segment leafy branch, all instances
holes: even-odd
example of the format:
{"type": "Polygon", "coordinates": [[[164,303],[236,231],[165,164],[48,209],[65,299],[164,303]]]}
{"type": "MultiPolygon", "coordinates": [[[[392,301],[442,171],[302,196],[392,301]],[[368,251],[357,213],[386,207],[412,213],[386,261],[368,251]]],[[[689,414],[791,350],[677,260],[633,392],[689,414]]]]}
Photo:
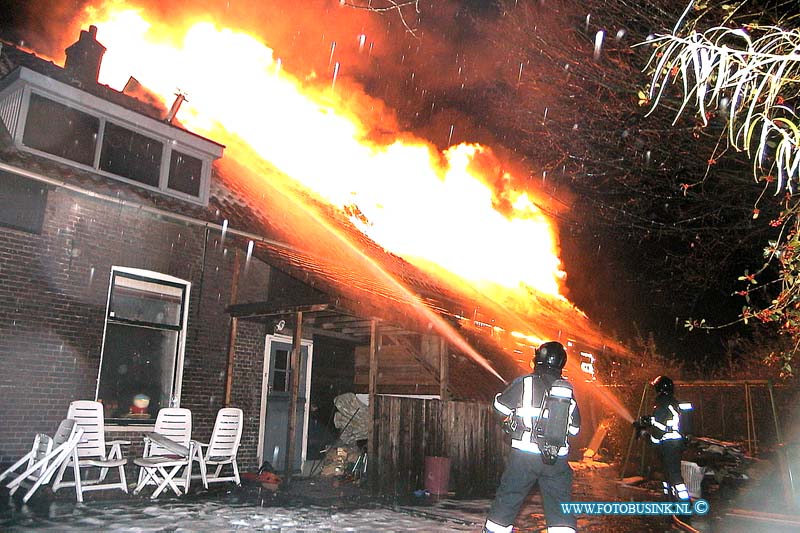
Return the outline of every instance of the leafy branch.
{"type": "MultiPolygon", "coordinates": [[[[653,46],[645,70],[651,77],[645,100],[651,105],[650,115],[667,100],[678,103],[673,123],[673,127],[687,108],[694,108],[703,129],[717,116],[725,121],[727,146],[746,153],[751,160],[754,178],[773,189],[776,196],[783,194],[781,213],[768,225],[781,228],[778,238],[769,241],[764,250],[764,265],[755,273],[746,272],[738,279],[747,286],[735,293],[747,300],[737,320],[720,326],[709,326],[705,319],[685,321],[688,329],[714,329],[751,321],[773,325],[793,339],[792,348],[773,356],[787,375],[792,373],[791,361],[800,347],[800,203],[793,195],[800,180],[800,121],[793,104],[800,95],[800,30],[783,28],[774,24],[735,24],[736,14],[746,2],[722,6],[729,11],[724,23],[732,26],[715,26],[703,31],[695,29],[700,17],[688,25],[684,35],[678,32],[683,16],[671,34],[657,35],[638,45],[653,46]],[[768,298],[762,302],[753,302],[753,296],[768,298]]],[[[759,209],[754,207],[753,218],[758,218],[759,209]]],[[[756,201],[756,207],[763,196],[763,191],[756,201]]],[[[712,156],[709,166],[717,161],[712,156]]]]}
{"type": "Polygon", "coordinates": [[[800,87],[800,31],[783,29],[773,26],[748,26],[741,28],[714,27],[703,32],[694,31],[684,37],[674,34],[657,36],[648,41],[654,48],[646,68],[652,75],[649,91],[652,112],[661,102],[668,87],[680,83],[681,100],[674,124],[689,105],[693,104],[704,127],[713,115],[712,109],[727,118],[728,141],[735,149],[746,151],[753,162],[754,175],[777,173],[776,194],[786,188],[792,193],[800,177],[800,123],[794,109],[784,103],[797,97],[800,87]]]}

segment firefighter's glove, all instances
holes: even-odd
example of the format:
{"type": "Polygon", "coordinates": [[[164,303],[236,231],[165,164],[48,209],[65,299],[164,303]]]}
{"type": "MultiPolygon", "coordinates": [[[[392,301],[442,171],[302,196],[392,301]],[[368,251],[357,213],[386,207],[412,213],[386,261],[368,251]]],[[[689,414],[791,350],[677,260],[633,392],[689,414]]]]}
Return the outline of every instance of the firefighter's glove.
{"type": "Polygon", "coordinates": [[[635,429],[640,430],[645,430],[652,426],[652,422],[651,417],[647,416],[641,416],[639,419],[635,420],[632,424],[635,429]]]}
{"type": "Polygon", "coordinates": [[[648,429],[652,426],[652,421],[651,417],[647,416],[643,416],[633,422],[632,424],[635,429],[636,440],[642,437],[648,433],[648,429]]]}
{"type": "Polygon", "coordinates": [[[504,433],[508,434],[512,434],[517,430],[518,424],[518,420],[516,416],[512,414],[512,415],[507,416],[503,419],[502,426],[504,433]]]}

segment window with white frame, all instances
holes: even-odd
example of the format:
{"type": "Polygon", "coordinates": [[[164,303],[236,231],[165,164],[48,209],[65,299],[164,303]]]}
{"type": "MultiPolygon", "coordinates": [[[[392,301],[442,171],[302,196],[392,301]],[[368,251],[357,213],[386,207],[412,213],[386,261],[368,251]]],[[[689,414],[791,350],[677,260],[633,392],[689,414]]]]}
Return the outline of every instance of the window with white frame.
{"type": "Polygon", "coordinates": [[[160,408],[179,405],[190,286],[189,282],[159,273],[136,269],[112,267],[105,323],[105,329],[96,396],[104,405],[106,418],[122,423],[153,422],[160,408]]]}
{"type": "Polygon", "coordinates": [[[92,165],[94,159],[95,145],[100,129],[100,122],[99,118],[44,97],[36,93],[32,93],[29,100],[26,126],[23,136],[23,144],[37,150],[86,165],[92,165]]]}
{"type": "Polygon", "coordinates": [[[110,122],[106,122],[103,134],[99,165],[101,170],[154,187],[159,187],[161,161],[163,157],[163,143],[157,140],[110,122]]]}
{"type": "Polygon", "coordinates": [[[192,202],[206,205],[208,201],[212,162],[222,156],[223,146],[164,121],[119,105],[20,66],[6,77],[0,85],[0,121],[7,129],[19,149],[137,186],[192,202]]]}

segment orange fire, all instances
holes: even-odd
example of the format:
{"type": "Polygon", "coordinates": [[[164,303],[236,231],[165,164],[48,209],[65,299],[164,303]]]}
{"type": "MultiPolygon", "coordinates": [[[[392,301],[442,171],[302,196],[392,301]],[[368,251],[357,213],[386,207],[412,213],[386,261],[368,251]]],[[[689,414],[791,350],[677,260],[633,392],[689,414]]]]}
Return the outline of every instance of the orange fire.
{"type": "MultiPolygon", "coordinates": [[[[81,26],[97,25],[97,39],[107,47],[99,81],[120,90],[131,75],[162,98],[168,108],[178,89],[188,95],[177,118],[189,129],[227,145],[226,156],[247,164],[253,153],[326,200],[352,214],[352,221],[368,236],[388,250],[424,268],[432,263],[486,290],[513,292],[523,288],[558,297],[564,275],[558,255],[558,240],[552,224],[528,193],[514,187],[517,178],[506,170],[488,147],[463,143],[440,152],[430,143],[398,130],[396,120],[383,103],[366,95],[362,89],[342,76],[332,43],[330,71],[299,79],[287,72],[276,52],[257,36],[197,19],[183,27],[149,18],[143,11],[114,1],[101,9],[88,10],[81,26]]],[[[364,33],[353,34],[351,45],[366,53],[364,33]]]]}

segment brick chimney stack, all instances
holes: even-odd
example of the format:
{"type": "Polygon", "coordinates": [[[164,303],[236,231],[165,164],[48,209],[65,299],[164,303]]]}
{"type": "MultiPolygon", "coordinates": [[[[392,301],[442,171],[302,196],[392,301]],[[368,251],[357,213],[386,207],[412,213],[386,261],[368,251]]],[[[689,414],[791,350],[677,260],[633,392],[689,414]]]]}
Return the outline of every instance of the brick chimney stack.
{"type": "Polygon", "coordinates": [[[106,48],[96,40],[97,26],[91,25],[88,31],[82,29],[79,39],[65,50],[66,54],[65,69],[68,74],[82,85],[88,85],[97,83],[101,64],[106,48]]]}

